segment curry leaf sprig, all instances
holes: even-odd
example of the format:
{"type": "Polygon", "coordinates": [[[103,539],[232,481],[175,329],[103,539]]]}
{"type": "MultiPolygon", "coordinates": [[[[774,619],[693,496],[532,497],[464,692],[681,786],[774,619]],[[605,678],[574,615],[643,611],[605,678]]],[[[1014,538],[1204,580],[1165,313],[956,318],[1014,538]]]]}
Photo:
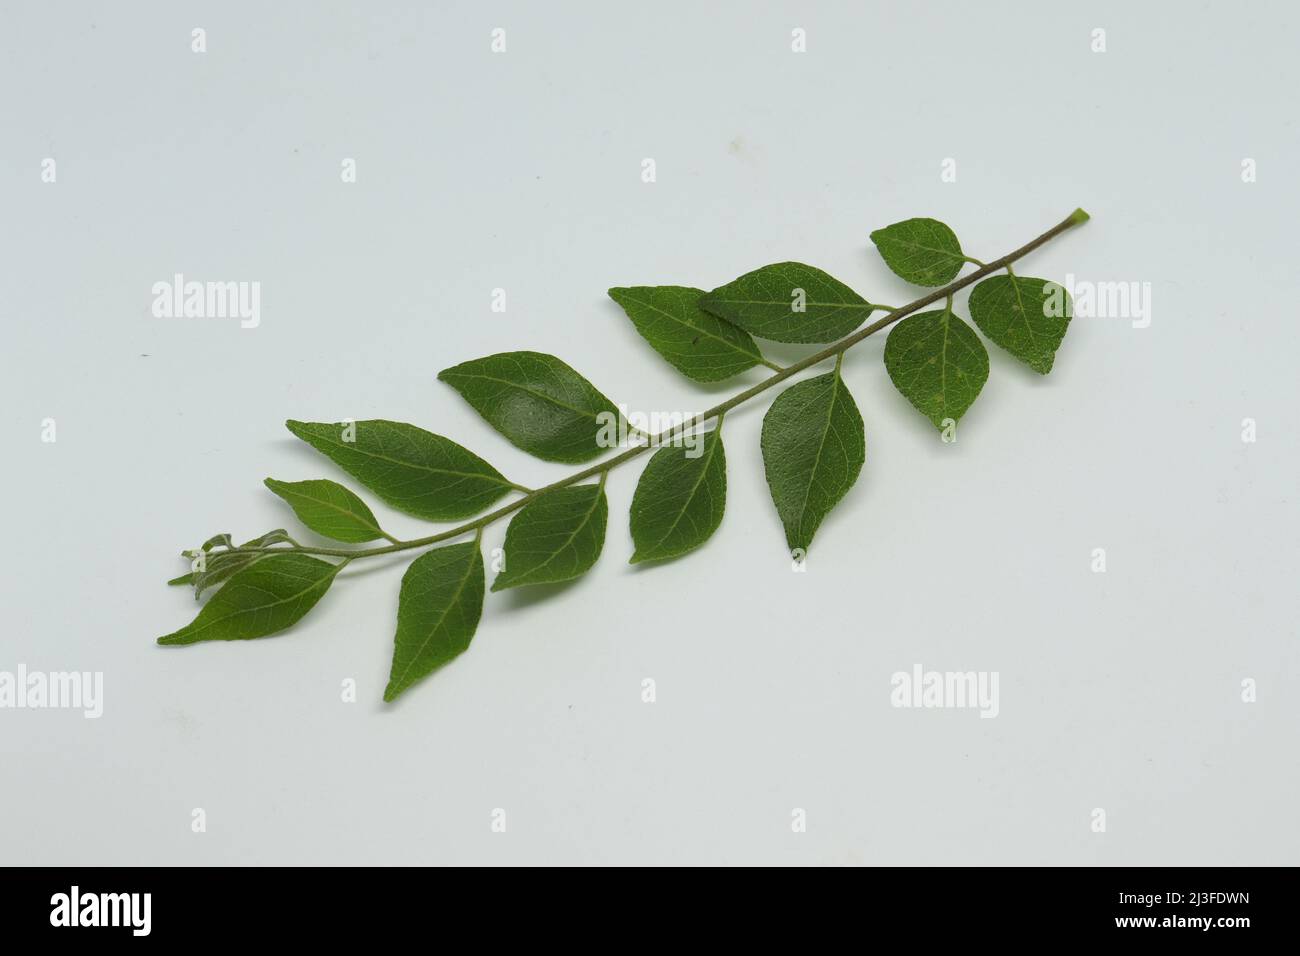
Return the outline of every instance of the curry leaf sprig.
{"type": "Polygon", "coordinates": [[[885,370],[901,394],[936,427],[946,431],[971,407],[989,376],[989,356],[978,333],[954,310],[953,295],[970,284],[969,315],[984,336],[1039,373],[1049,373],[1071,317],[1069,296],[1054,282],[1014,274],[1012,263],[1089,217],[1078,211],[1020,248],[986,264],[965,254],[953,230],[933,218],[906,219],[870,234],[887,267],[910,283],[938,288],[897,309],[871,302],[820,269],[792,261],[765,266],[711,291],[679,286],[637,286],[608,290],[652,348],[685,376],[701,384],[723,381],[761,366],[773,373],[699,415],[653,436],[631,427],[612,400],[555,355],[524,351],[498,354],[452,366],[438,375],[517,448],[546,461],[585,465],[607,450],[610,421],[631,437],[629,447],[539,489],[521,485],[454,441],[409,424],[380,420],[333,423],[286,422],[288,429],[391,508],[430,521],[463,523],[424,537],[403,541],[386,532],[368,504],[350,489],[330,479],[264,482],[311,532],[347,547],[304,545],[280,528],[238,545],[225,533],[182,555],[192,562],[190,572],[168,583],[192,586],[196,599],[213,592],[191,623],[157,640],[165,645],[257,638],[284,631],[308,613],[351,561],[419,550],[401,580],[391,672],[384,699],[389,701],[467,649],[480,621],[486,590],[482,529],[508,516],[503,565],[490,591],[571,581],[589,571],[603,551],[609,514],[605,485],[609,471],[655,448],[630,502],[631,562],[665,561],[700,548],[724,519],[727,477],[722,428],[726,413],[806,370],[830,362],[830,370],[795,383],[775,397],[763,421],[760,446],[769,489],[790,550],[807,550],[822,521],[854,484],[866,459],[863,418],[841,375],[846,350],[891,325],[883,352],[885,370]],[[755,339],[825,346],[783,368],[763,355],[755,339]],[[700,439],[692,451],[683,440],[700,439]]]}

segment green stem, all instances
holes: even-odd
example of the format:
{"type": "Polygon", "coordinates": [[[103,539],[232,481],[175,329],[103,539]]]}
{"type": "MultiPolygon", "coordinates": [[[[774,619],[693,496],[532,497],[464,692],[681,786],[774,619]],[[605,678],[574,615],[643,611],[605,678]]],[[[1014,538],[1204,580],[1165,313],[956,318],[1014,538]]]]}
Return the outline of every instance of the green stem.
{"type": "MultiPolygon", "coordinates": [[[[299,552],[351,559],[389,554],[433,545],[473,532],[480,534],[483,528],[517,511],[546,493],[576,484],[588,478],[600,476],[602,487],[609,471],[649,450],[680,438],[688,431],[714,419],[721,419],[725,413],[759,395],[804,370],[833,358],[839,361],[848,349],[905,317],[941,299],[950,299],[954,293],[1011,264],[1074,226],[1087,221],[1088,215],[1081,210],[1077,210],[1066,219],[1019,248],[978,268],[973,272],[925,295],[902,307],[890,310],[884,317],[815,353],[777,371],[771,376],[687,421],[655,435],[646,443],[632,447],[605,460],[543,487],[528,491],[519,498],[470,522],[433,535],[363,550],[305,547],[296,548],[299,552]]],[[[286,551],[290,549],[262,548],[235,548],[234,552],[286,551]]]]}

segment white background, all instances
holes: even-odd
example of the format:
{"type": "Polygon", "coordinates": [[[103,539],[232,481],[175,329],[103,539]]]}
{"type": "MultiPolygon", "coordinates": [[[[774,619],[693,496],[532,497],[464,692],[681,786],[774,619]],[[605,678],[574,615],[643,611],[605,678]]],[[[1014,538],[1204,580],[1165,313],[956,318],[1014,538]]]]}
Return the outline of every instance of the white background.
{"type": "MultiPolygon", "coordinates": [[[[3,317],[4,615],[0,669],[103,671],[105,714],[0,709],[0,862],[53,864],[440,863],[1194,864],[1297,863],[1296,434],[1297,9],[1294,4],[790,4],[5,4],[0,42],[0,313],[3,317]],[[883,335],[850,352],[845,373],[867,424],[867,463],[856,486],[818,532],[805,573],[794,575],[764,482],[757,440],[765,399],[727,417],[728,516],[706,549],[667,566],[632,569],[626,513],[639,468],[614,472],[606,553],[585,580],[554,593],[490,595],[471,651],[390,706],[383,705],[401,564],[354,567],[291,633],[254,642],[159,649],[153,640],[191,618],[193,598],[162,583],[185,569],[177,553],[222,530],[244,539],[294,520],[260,480],[342,476],[286,433],[282,421],[380,417],[413,422],[468,445],[517,481],[538,486],[570,470],[530,459],[491,430],[435,374],[458,361],[516,348],[554,352],[633,410],[698,410],[760,376],[700,390],[655,355],[604,293],[612,284],[718,285],[768,261],[816,263],[875,301],[904,302],[919,294],[885,269],[867,234],[911,215],[945,219],[975,257],[996,258],[1082,206],[1095,218],[1022,262],[1022,275],[1152,283],[1152,323],[1077,317],[1046,380],[991,347],[991,378],[951,446],[893,390],[880,362],[883,335]],[[891,708],[890,675],[914,666],[1001,673],[1001,716],[891,708]],[[199,280],[261,282],[262,321],[152,318],[152,284],[178,272],[199,280]],[[492,28],[507,30],[507,54],[489,52],[492,28]],[[492,288],[507,289],[508,312],[489,311],[492,288]],[[206,28],[208,52],[190,52],[192,28],[206,28]],[[340,182],[343,158],[357,159],[358,182],[340,182]],[[57,183],[40,182],[43,158],[57,159],[57,183]],[[489,831],[493,808],[507,810],[507,833],[489,831]],[[793,28],[807,30],[807,53],[790,52],[793,28]],[[41,443],[42,419],[57,420],[57,443],[41,443]],[[792,809],[807,810],[807,833],[791,833],[792,809]],[[1242,443],[1242,419],[1258,421],[1258,442],[1242,443]],[[658,702],[641,703],[642,679],[657,681],[658,702]],[[357,680],[358,703],[340,702],[344,679],[357,680]],[[1244,678],[1258,682],[1258,703],[1240,701],[1244,678]],[[656,159],[658,182],[640,181],[644,157],[656,159]],[[1089,569],[1096,547],[1107,549],[1107,573],[1089,569]],[[1245,157],[1257,160],[1258,182],[1241,182],[1245,157]],[[1091,832],[1093,808],[1106,810],[1107,833],[1091,832]]],[[[430,526],[377,507],[391,532],[418,537],[430,526]]]]}

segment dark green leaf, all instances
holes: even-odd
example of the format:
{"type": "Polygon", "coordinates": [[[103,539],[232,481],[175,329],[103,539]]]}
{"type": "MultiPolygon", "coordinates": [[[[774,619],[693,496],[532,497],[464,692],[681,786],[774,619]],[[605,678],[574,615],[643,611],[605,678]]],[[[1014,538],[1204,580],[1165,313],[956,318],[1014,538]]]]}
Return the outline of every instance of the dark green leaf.
{"type": "Polygon", "coordinates": [[[645,340],[670,363],[689,378],[699,382],[720,381],[745,371],[765,361],[752,338],[745,331],[706,312],[700,306],[703,290],[673,286],[613,288],[608,293],[623,309],[645,340]]]}
{"type": "Polygon", "coordinates": [[[193,583],[194,573],[191,572],[166,581],[167,585],[172,586],[189,585],[193,583]]]}
{"type": "Polygon", "coordinates": [[[953,280],[966,261],[956,236],[946,224],[930,218],[915,218],[893,224],[872,232],[870,236],[890,269],[908,282],[925,286],[941,286],[953,280]]]}
{"type": "Polygon", "coordinates": [[[334,540],[349,543],[362,543],[385,537],[368,505],[348,489],[335,482],[323,479],[288,482],[267,478],[264,482],[268,488],[287,502],[301,521],[312,531],[334,540]]]}
{"type": "Polygon", "coordinates": [[[787,343],[819,343],[835,341],[853,331],[870,315],[874,307],[850,288],[819,269],[797,262],[785,262],[762,267],[706,294],[700,304],[706,310],[760,338],[787,343]]]}
{"type": "Polygon", "coordinates": [[[945,419],[958,420],[974,402],[988,377],[989,363],[987,351],[975,331],[948,309],[912,315],[899,322],[889,334],[884,350],[884,362],[891,379],[902,395],[937,427],[943,429],[945,419]]]}
{"type": "Polygon", "coordinates": [[[478,541],[430,550],[415,560],[406,571],[401,584],[394,652],[389,682],[384,693],[384,701],[392,701],[410,686],[467,649],[480,619],[485,590],[484,569],[478,541]]]}
{"type": "Polygon", "coordinates": [[[801,382],[786,390],[775,400],[764,419],[760,442],[768,484],[791,549],[807,549],[822,520],[855,483],[865,458],[864,426],[860,413],[842,381],[838,367],[835,371],[801,382]]]}
{"type": "Polygon", "coordinates": [[[211,640],[237,640],[257,638],[284,630],[301,618],[315,605],[328,589],[341,566],[297,553],[279,553],[262,558],[236,572],[201,610],[193,622],[181,629],[158,639],[160,645],[179,645],[211,640]]]}
{"type": "Polygon", "coordinates": [[[602,484],[571,486],[544,493],[519,511],[508,526],[504,547],[506,565],[492,585],[492,592],[523,585],[561,582],[581,576],[594,565],[603,547],[607,518],[607,503],[602,484]]]}
{"type": "Polygon", "coordinates": [[[490,464],[451,440],[408,424],[379,420],[361,421],[345,424],[305,423],[291,420],[285,423],[293,434],[319,450],[392,507],[428,520],[462,519],[481,512],[510,491],[513,486],[490,464]]]}
{"type": "Polygon", "coordinates": [[[688,457],[688,448],[667,446],[656,451],[640,478],[631,504],[630,527],[635,549],[631,563],[677,557],[702,545],[716,530],[723,517],[726,493],[726,461],[719,427],[702,436],[698,457],[688,457]]]}
{"type": "Polygon", "coordinates": [[[528,351],[498,354],[466,362],[440,372],[438,378],[452,386],[495,428],[516,446],[544,460],[571,463],[586,461],[598,455],[605,447],[598,441],[603,427],[616,428],[620,417],[616,407],[571,367],[552,355],[528,351]]]}
{"type": "Polygon", "coordinates": [[[969,308],[976,325],[994,342],[1041,374],[1048,374],[1053,367],[1055,354],[1066,332],[1072,313],[1072,303],[1062,286],[1043,279],[1006,275],[996,275],[983,280],[974,287],[969,298],[969,308]]]}

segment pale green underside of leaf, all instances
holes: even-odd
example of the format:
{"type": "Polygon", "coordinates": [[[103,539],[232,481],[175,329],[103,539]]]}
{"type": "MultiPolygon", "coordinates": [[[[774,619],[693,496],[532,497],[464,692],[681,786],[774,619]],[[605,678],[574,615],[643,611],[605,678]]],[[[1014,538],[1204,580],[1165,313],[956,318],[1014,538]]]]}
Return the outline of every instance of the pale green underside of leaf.
{"type": "Polygon", "coordinates": [[[1067,330],[1073,308],[1069,296],[1061,286],[1044,279],[997,274],[982,281],[972,289],[968,304],[973,320],[989,339],[1041,374],[1048,374],[1053,367],[1055,354],[1067,330]]]}
{"type": "Polygon", "coordinates": [[[940,221],[928,218],[914,218],[886,226],[871,233],[870,237],[890,269],[906,281],[923,286],[941,286],[953,280],[961,269],[965,261],[959,242],[950,227],[940,221]]]}
{"type": "Polygon", "coordinates": [[[635,548],[631,563],[674,558],[702,546],[722,522],[726,496],[726,461],[720,430],[716,429],[703,436],[698,457],[687,457],[688,448],[668,446],[657,450],[642,474],[633,497],[630,512],[630,528],[635,548]]]}
{"type": "Polygon", "coordinates": [[[285,529],[275,529],[245,543],[240,546],[246,548],[251,547],[258,548],[269,547],[275,544],[286,543],[292,543],[290,537],[285,529]]]}
{"type": "Polygon", "coordinates": [[[266,554],[253,554],[218,552],[206,557],[204,570],[193,573],[192,583],[195,589],[195,599],[199,599],[205,591],[221,585],[239,571],[266,557],[266,554]]]}
{"type": "Polygon", "coordinates": [[[484,419],[516,446],[544,460],[569,463],[585,462],[602,452],[598,437],[604,420],[618,421],[618,409],[580,374],[553,355],[528,351],[502,353],[466,362],[440,372],[438,378],[455,388],[484,419]]]}
{"type": "Polygon", "coordinates": [[[392,701],[411,685],[465,651],[474,635],[481,616],[485,590],[484,568],[478,541],[432,549],[415,560],[406,571],[401,584],[394,652],[389,681],[384,693],[384,701],[392,701]]]}
{"type": "MultiPolygon", "coordinates": [[[[196,601],[207,590],[222,584],[235,573],[265,556],[261,554],[230,553],[225,550],[209,550],[217,541],[225,548],[230,547],[230,535],[215,536],[205,546],[205,565],[203,571],[194,571],[169,583],[191,583],[194,587],[196,601]]],[[[285,529],[276,529],[244,543],[241,548],[262,548],[290,541],[285,529]]],[[[194,556],[192,551],[185,556],[194,556]]]]}
{"type": "Polygon", "coordinates": [[[937,427],[943,429],[945,420],[958,421],[973,403],[987,379],[989,370],[988,353],[975,331],[953,313],[944,309],[910,316],[899,322],[889,334],[884,350],[884,362],[889,375],[899,392],[937,427]]]}
{"type": "Polygon", "coordinates": [[[865,438],[862,417],[837,370],[793,385],[778,396],[763,420],[761,446],[768,485],[790,548],[806,550],[827,513],[839,502],[855,482],[865,460],[865,438]]]}
{"type": "Polygon", "coordinates": [[[312,531],[336,541],[348,543],[364,543],[384,536],[374,515],[364,501],[344,486],[326,479],[317,479],[286,483],[268,477],[265,481],[266,486],[290,505],[299,519],[312,531]]]}
{"type": "Polygon", "coordinates": [[[505,567],[493,582],[493,592],[517,586],[561,582],[581,576],[594,565],[603,548],[608,512],[606,497],[601,485],[573,485],[544,493],[519,511],[508,526],[504,547],[505,567]]]}
{"type": "Polygon", "coordinates": [[[301,618],[315,605],[328,589],[340,566],[301,554],[279,553],[264,557],[236,572],[204,606],[188,626],[158,639],[160,645],[180,645],[212,640],[240,640],[262,637],[284,630],[301,618]]]}
{"type": "Polygon", "coordinates": [[[638,331],[660,355],[687,377],[705,383],[724,380],[752,368],[763,360],[759,349],[747,332],[704,311],[700,306],[703,290],[674,286],[611,288],[608,293],[623,309],[638,331]]]}
{"type": "Polygon", "coordinates": [[[392,507],[427,520],[454,520],[479,513],[508,493],[513,487],[495,468],[462,446],[446,438],[408,424],[381,420],[358,421],[350,425],[291,421],[285,423],[293,434],[310,444],[392,507]]]}
{"type": "Polygon", "coordinates": [[[211,551],[215,548],[229,548],[233,547],[232,536],[228,533],[222,533],[211,537],[201,546],[201,550],[205,552],[211,551]]]}
{"type": "Polygon", "coordinates": [[[798,262],[783,262],[762,267],[708,293],[699,302],[705,310],[760,338],[787,343],[823,343],[835,341],[850,333],[867,319],[874,307],[846,285],[819,269],[798,262]],[[803,292],[802,311],[795,311],[797,300],[796,289],[803,292]]]}

